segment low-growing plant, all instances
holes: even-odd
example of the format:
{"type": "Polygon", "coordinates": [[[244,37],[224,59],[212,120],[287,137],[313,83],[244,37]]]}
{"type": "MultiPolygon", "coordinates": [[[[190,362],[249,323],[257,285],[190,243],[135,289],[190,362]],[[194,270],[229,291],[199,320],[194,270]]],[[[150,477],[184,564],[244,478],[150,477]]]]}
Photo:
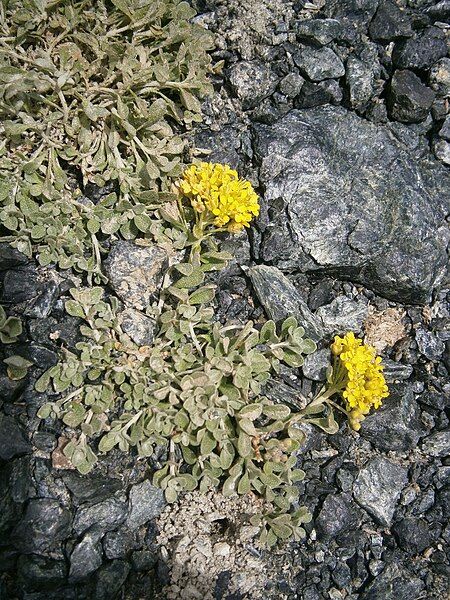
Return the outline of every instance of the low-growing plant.
{"type": "Polygon", "coordinates": [[[178,186],[188,197],[190,205],[179,199],[177,209],[164,214],[171,224],[184,232],[186,244],[191,248],[184,261],[174,265],[160,300],[159,332],[152,346],[137,346],[121,329],[117,316],[118,302],[115,296],[105,300],[102,287],[71,289],[72,299],[66,302],[67,313],[85,320],[80,330],[85,339],[76,345],[76,354],[65,350],[65,359],[42,375],[35,388],[43,393],[50,386],[55,393],[71,392],[66,396],[44,404],[37,414],[42,418],[61,418],[68,427],[82,431],[64,447],[64,453],[81,473],[90,472],[97,459],[96,452],[105,453],[118,446],[123,452],[135,447],[139,456],[150,457],[158,446],[167,447],[167,461],[154,475],[154,483],[162,488],[168,501],[175,502],[180,492],[219,487],[225,495],[255,493],[265,498],[266,509],[251,520],[261,528],[261,542],[271,545],[280,539],[305,535],[301,524],[312,518],[305,507],[298,507],[298,487],[294,484],[305,476],[297,466],[296,453],[305,438],[301,423],[313,424],[330,433],[338,431],[333,409],[348,412],[331,399],[334,394],[344,394],[353,427],[361,416],[354,413],[353,397],[366,398],[365,414],[371,405],[378,406],[385,392],[380,363],[375,354],[349,333],[345,338],[337,337],[333,346],[336,362],[329,374],[329,385],[301,409],[292,410],[287,404],[273,402],[264,395],[264,385],[279,372],[281,362],[293,368],[302,367],[304,356],[316,351],[316,344],[305,336],[304,330],[292,316],[278,326],[270,320],[257,329],[252,321],[242,325],[217,323],[214,318],[214,285],[204,285],[205,273],[222,268],[232,256],[218,250],[211,233],[229,222],[235,231],[249,224],[247,219],[238,222],[235,216],[259,211],[252,187],[233,183],[232,189],[239,190],[232,201],[229,182],[237,180],[237,174],[204,164],[189,172],[190,195],[183,179],[178,186]],[[206,202],[203,196],[214,193],[216,205],[206,202]],[[196,188],[196,177],[208,185],[196,188]],[[189,232],[189,221],[196,223],[189,232]],[[211,173],[217,176],[211,185],[211,173]]]}
{"type": "Polygon", "coordinates": [[[103,280],[100,267],[102,240],[114,234],[130,239],[151,234],[155,200],[159,193],[175,199],[170,190],[172,180],[182,172],[182,157],[188,148],[187,131],[201,116],[199,99],[213,89],[207,77],[212,68],[208,51],[212,46],[212,35],[191,20],[195,13],[187,2],[178,0],[125,1],[121,0],[87,2],[12,0],[0,5],[0,132],[0,220],[6,231],[2,238],[29,256],[36,253],[42,266],[55,262],[59,267],[87,271],[97,284],[103,280]],[[85,185],[89,182],[102,186],[111,179],[117,182],[119,194],[111,194],[96,204],[81,196],[76,177],[85,185]]]}

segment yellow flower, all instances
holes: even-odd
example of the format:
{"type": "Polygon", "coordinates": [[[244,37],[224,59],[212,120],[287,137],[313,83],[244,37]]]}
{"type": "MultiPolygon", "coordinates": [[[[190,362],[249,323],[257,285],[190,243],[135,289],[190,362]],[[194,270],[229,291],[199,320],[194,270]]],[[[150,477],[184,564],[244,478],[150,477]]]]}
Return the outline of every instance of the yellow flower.
{"type": "Polygon", "coordinates": [[[249,227],[250,222],[254,217],[259,215],[258,197],[249,181],[240,179],[237,172],[226,165],[202,162],[198,165],[192,165],[184,173],[178,186],[181,191],[190,201],[193,208],[199,213],[205,213],[206,219],[210,219],[213,224],[219,227],[225,227],[231,232],[239,231],[245,227],[249,227]]]}
{"type": "Polygon", "coordinates": [[[383,373],[383,366],[380,358],[373,347],[362,343],[361,339],[356,338],[353,332],[349,332],[343,337],[336,336],[332,345],[331,349],[336,358],[334,378],[336,383],[342,384],[342,395],[345,401],[351,427],[356,430],[360,429],[360,423],[372,408],[378,409],[382,403],[382,399],[388,397],[389,393],[383,373]]]}

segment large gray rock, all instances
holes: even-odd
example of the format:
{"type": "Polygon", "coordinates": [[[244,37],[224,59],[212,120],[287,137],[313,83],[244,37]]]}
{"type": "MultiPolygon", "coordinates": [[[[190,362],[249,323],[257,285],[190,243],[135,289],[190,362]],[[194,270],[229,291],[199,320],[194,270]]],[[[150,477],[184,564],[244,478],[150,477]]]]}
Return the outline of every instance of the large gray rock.
{"type": "Polygon", "coordinates": [[[430,27],[417,34],[415,37],[400,41],[396,43],[392,53],[392,63],[398,68],[423,70],[431,68],[438,60],[446,56],[447,52],[447,46],[445,33],[440,29],[436,27],[430,27]]]}
{"type": "Polygon", "coordinates": [[[359,282],[387,297],[402,301],[425,302],[444,278],[447,266],[446,251],[449,235],[445,220],[450,204],[450,177],[445,168],[432,158],[419,159],[414,150],[396,139],[387,127],[372,124],[340,107],[327,106],[305,111],[292,111],[273,125],[254,125],[256,159],[261,163],[260,180],[264,188],[264,199],[273,214],[270,225],[265,228],[259,250],[260,259],[286,270],[316,271],[359,282]]]}
{"type": "Polygon", "coordinates": [[[366,465],[360,472],[354,486],[353,491],[356,501],[382,525],[389,526],[392,521],[396,506],[402,490],[408,481],[406,468],[394,463],[387,459],[382,457],[375,457],[369,461],[366,465]]]}
{"type": "Polygon", "coordinates": [[[352,54],[348,59],[346,65],[346,81],[349,92],[349,100],[352,107],[361,110],[365,108],[370,100],[376,93],[381,70],[377,49],[375,44],[366,44],[356,56],[352,54]]]}
{"type": "Polygon", "coordinates": [[[415,123],[425,120],[432,105],[436,94],[428,87],[423,84],[419,78],[412,71],[404,70],[399,70],[394,73],[390,85],[390,93],[388,98],[391,117],[396,120],[407,123],[415,123]]]}
{"type": "Polygon", "coordinates": [[[258,265],[247,270],[257,296],[269,317],[275,321],[283,320],[290,316],[296,317],[299,323],[305,329],[306,335],[317,341],[323,337],[324,331],[320,320],[309,309],[307,305],[291,282],[278,268],[264,265],[258,265]]]}
{"type": "Polygon", "coordinates": [[[31,443],[28,439],[24,430],[14,417],[4,415],[0,415],[0,459],[7,460],[20,455],[30,453],[32,449],[31,443]]]}
{"type": "Polygon", "coordinates": [[[158,294],[165,272],[168,267],[168,257],[166,251],[160,247],[154,245],[148,246],[142,246],[130,241],[118,240],[113,246],[104,264],[105,273],[108,277],[110,285],[114,290],[118,297],[128,305],[138,310],[144,310],[158,294]]]}

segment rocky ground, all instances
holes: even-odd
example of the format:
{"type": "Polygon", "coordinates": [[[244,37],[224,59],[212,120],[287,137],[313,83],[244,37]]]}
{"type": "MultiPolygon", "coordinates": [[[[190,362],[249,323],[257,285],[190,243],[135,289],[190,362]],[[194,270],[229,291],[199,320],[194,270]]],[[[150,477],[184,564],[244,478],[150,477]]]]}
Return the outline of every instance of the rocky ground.
{"type": "MultiPolygon", "coordinates": [[[[219,495],[188,495],[176,506],[166,508],[162,493],[148,482],[155,464],[114,450],[84,477],[72,470],[59,449],[65,431],[59,422],[41,422],[35,414],[46,398],[32,389],[37,376],[56,362],[61,345],[72,349],[78,338],[78,319],[65,314],[63,305],[72,282],[69,274],[38,266],[4,244],[0,246],[1,299],[9,314],[22,315],[26,328],[18,344],[4,346],[4,355],[20,354],[34,363],[26,379],[13,383],[0,366],[0,496],[0,568],[3,573],[0,594],[5,599],[208,598],[229,599],[249,598],[399,600],[437,599],[447,596],[449,573],[450,432],[448,426],[450,292],[447,288],[450,145],[448,27],[449,1],[326,0],[287,2],[280,0],[208,0],[199,3],[199,21],[217,34],[216,60],[225,60],[223,74],[215,76],[216,94],[204,104],[205,124],[197,130],[197,146],[208,152],[209,159],[231,164],[253,181],[262,199],[262,213],[250,234],[224,240],[237,259],[218,277],[217,313],[221,320],[298,317],[312,337],[322,341],[320,350],[307,360],[302,374],[288,368],[266,394],[282,401],[312,391],[322,382],[329,359],[328,344],[334,334],[352,330],[364,335],[383,355],[392,393],[381,410],[366,419],[359,433],[351,432],[345,422],[333,437],[311,429],[298,459],[307,476],[301,484],[303,501],[314,514],[305,539],[268,552],[259,550],[243,515],[252,512],[252,500],[225,500],[219,495]]],[[[142,340],[152,336],[151,324],[141,312],[145,297],[138,293],[153,250],[142,246],[132,251],[134,275],[117,267],[130,259],[129,243],[115,243],[107,264],[111,277],[108,292],[123,296],[124,279],[137,290],[125,310],[129,329],[142,340]]],[[[87,190],[94,201],[102,191],[87,190]]]]}

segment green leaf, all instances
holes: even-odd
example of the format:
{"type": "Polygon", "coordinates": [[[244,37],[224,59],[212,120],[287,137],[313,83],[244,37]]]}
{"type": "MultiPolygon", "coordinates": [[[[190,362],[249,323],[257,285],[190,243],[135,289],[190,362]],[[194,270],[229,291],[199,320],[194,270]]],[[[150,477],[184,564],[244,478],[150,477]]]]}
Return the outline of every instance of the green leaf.
{"type": "Polygon", "coordinates": [[[241,431],[238,438],[237,445],[238,453],[242,458],[246,458],[251,455],[253,451],[251,443],[251,437],[243,431],[241,431]]]}
{"type": "Polygon", "coordinates": [[[267,416],[275,420],[283,420],[288,418],[291,412],[290,408],[288,406],[281,404],[275,404],[271,405],[263,405],[263,413],[267,416]]]}
{"type": "Polygon", "coordinates": [[[211,286],[204,286],[200,288],[194,292],[189,296],[189,303],[192,305],[201,305],[199,304],[205,305],[209,303],[214,299],[215,295],[215,286],[209,285],[211,286]]]}
{"type": "Polygon", "coordinates": [[[67,313],[72,316],[77,317],[85,318],[85,312],[82,306],[79,302],[77,302],[74,300],[69,300],[65,302],[65,308],[67,313]]]}

